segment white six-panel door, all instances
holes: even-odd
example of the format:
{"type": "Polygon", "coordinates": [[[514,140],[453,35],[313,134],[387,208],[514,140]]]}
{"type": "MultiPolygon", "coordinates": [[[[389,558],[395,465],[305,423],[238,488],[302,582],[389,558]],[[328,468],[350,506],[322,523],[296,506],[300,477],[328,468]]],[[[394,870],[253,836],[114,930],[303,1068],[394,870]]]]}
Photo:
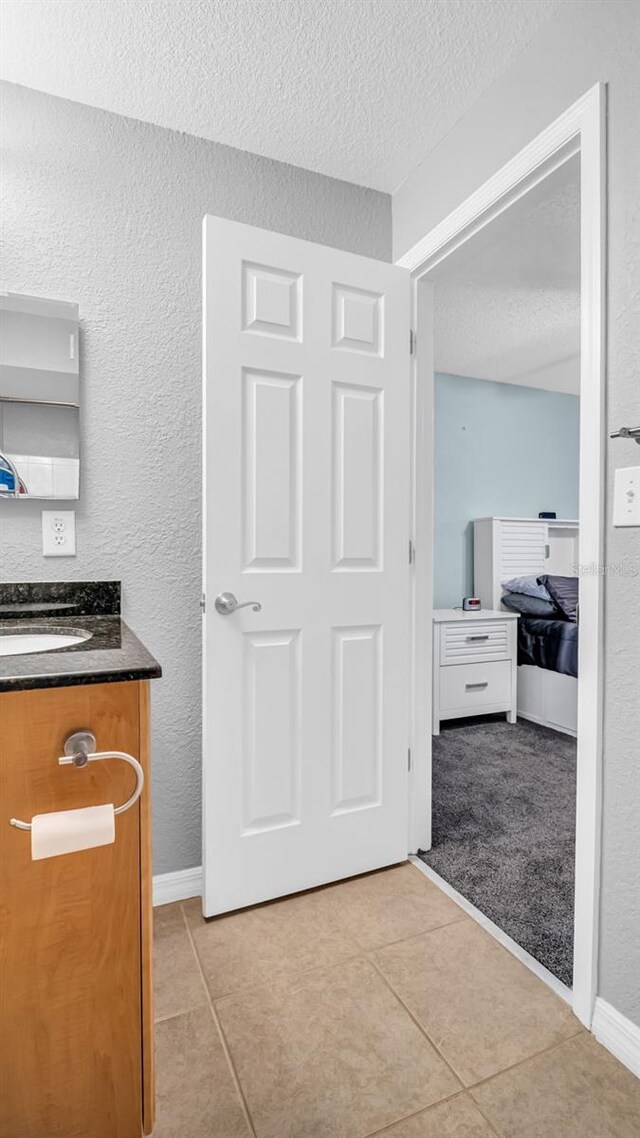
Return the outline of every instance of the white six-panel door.
{"type": "Polygon", "coordinates": [[[204,551],[204,747],[203,756],[205,915],[212,915],[390,864],[406,857],[409,629],[409,275],[395,266],[209,216],[204,223],[204,551]],[[213,602],[224,591],[261,605],[220,616],[213,602]]]}

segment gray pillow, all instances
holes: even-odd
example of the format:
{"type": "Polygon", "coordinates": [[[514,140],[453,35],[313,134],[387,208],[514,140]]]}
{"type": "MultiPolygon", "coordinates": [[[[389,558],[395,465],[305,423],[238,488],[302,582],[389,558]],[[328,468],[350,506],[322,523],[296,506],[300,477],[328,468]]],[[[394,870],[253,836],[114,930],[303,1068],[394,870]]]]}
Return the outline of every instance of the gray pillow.
{"type": "Polygon", "coordinates": [[[541,579],[532,574],[531,576],[525,576],[515,577],[507,581],[502,581],[502,587],[509,592],[514,593],[519,593],[549,601],[552,599],[550,594],[545,585],[539,583],[541,579]]]}
{"type": "Polygon", "coordinates": [[[551,601],[521,593],[508,592],[502,596],[502,604],[509,609],[524,615],[528,615],[541,618],[562,619],[563,615],[551,601]]]}

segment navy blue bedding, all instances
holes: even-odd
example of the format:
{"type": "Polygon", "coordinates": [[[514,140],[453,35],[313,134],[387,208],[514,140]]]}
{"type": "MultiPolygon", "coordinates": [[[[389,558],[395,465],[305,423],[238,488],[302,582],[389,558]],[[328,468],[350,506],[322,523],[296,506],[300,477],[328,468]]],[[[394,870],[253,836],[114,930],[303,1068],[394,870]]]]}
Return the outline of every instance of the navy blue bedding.
{"type": "Polygon", "coordinates": [[[578,625],[570,621],[526,616],[521,616],[518,622],[518,664],[535,666],[578,678],[578,625]]]}

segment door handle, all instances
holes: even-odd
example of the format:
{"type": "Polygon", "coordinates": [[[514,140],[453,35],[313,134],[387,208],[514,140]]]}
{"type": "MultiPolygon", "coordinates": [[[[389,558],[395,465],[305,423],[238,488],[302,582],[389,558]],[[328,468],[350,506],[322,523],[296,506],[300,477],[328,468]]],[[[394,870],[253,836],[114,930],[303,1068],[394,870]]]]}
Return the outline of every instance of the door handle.
{"type": "Polygon", "coordinates": [[[261,603],[256,601],[250,601],[239,603],[234,594],[230,592],[221,592],[215,599],[214,606],[217,612],[221,615],[230,615],[239,609],[246,607],[251,607],[254,612],[260,612],[262,608],[261,603]]]}
{"type": "Polygon", "coordinates": [[[611,439],[617,438],[634,439],[640,445],[640,427],[630,428],[626,427],[622,427],[617,431],[609,433],[611,439]]]}

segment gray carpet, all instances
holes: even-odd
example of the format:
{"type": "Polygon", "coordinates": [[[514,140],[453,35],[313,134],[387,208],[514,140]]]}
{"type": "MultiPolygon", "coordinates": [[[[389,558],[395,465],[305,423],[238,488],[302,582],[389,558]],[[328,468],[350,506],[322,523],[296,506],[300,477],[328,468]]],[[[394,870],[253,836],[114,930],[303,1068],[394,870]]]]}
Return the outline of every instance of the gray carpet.
{"type": "Polygon", "coordinates": [[[501,716],[476,720],[457,720],[443,725],[441,735],[433,740],[433,848],[419,854],[423,860],[565,984],[572,984],[575,822],[576,742],[571,737],[522,720],[511,726],[501,716]]]}

